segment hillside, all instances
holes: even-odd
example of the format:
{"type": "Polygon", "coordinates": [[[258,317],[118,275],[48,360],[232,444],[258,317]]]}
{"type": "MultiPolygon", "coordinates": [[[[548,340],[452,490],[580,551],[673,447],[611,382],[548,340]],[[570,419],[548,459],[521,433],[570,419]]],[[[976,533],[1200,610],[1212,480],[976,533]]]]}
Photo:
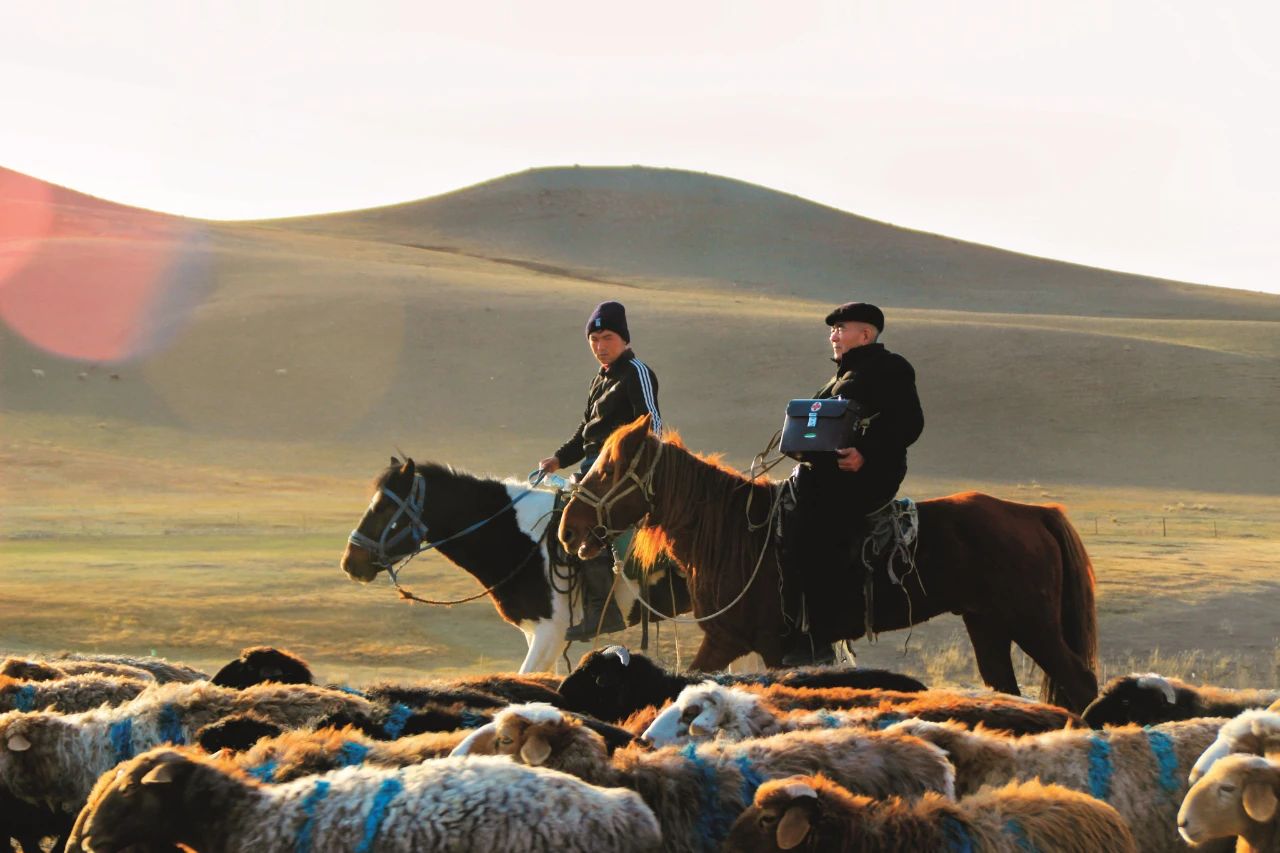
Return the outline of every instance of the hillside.
{"type": "Polygon", "coordinates": [[[738,182],[656,169],[531,171],[438,198],[379,210],[266,223],[206,223],[138,211],[32,181],[0,181],[0,221],[7,230],[0,304],[0,406],[8,437],[60,418],[65,441],[112,445],[143,455],[224,453],[225,465],[258,465],[282,452],[325,443],[338,474],[371,472],[392,449],[506,474],[526,471],[572,431],[592,369],[580,325],[594,303],[616,297],[629,305],[635,348],[660,374],[663,412],[694,448],[723,451],[743,466],[779,425],[783,402],[819,388],[830,370],[821,318],[831,303],[855,297],[880,300],[890,318],[885,342],[916,364],[928,422],[912,454],[912,476],[982,481],[1129,484],[1165,488],[1280,494],[1280,472],[1268,463],[1280,425],[1280,298],[1148,279],[1036,259],[899,229],[738,182]],[[32,218],[33,197],[46,213],[32,218]]]}

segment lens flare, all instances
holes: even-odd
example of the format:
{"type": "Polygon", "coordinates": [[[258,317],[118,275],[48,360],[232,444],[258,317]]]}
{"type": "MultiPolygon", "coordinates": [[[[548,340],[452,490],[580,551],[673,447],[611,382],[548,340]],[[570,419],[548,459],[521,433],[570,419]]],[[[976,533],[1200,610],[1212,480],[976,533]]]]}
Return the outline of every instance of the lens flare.
{"type": "Polygon", "coordinates": [[[199,299],[204,276],[200,274],[206,256],[201,225],[186,220],[112,204],[7,171],[0,173],[0,317],[11,329],[36,346],[62,357],[99,362],[122,362],[153,350],[180,326],[187,309],[199,299]]]}

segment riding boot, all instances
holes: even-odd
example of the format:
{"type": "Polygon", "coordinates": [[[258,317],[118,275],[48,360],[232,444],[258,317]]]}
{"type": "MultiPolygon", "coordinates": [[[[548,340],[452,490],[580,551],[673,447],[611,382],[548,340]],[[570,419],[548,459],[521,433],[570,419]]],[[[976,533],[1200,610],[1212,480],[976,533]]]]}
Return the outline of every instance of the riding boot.
{"type": "Polygon", "coordinates": [[[583,605],[583,620],[565,630],[565,640],[572,642],[590,642],[599,634],[606,634],[623,630],[626,626],[619,608],[611,595],[614,579],[612,553],[607,549],[600,557],[585,563],[579,568],[583,605]],[[601,620],[602,609],[604,613],[603,624],[601,620]]]}

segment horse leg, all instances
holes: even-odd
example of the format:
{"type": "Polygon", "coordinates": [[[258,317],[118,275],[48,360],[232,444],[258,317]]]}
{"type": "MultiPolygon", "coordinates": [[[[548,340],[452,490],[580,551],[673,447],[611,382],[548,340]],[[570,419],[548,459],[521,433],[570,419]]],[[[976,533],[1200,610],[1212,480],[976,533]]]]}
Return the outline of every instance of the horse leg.
{"type": "Polygon", "coordinates": [[[1030,628],[1025,627],[1016,632],[1013,639],[1036,663],[1045,674],[1045,691],[1041,699],[1077,713],[1083,710],[1097,694],[1097,679],[1084,660],[1067,646],[1056,623],[1046,625],[1042,623],[1030,628]]]}
{"type": "Polygon", "coordinates": [[[714,672],[724,670],[731,662],[752,650],[746,644],[735,641],[729,637],[707,631],[704,635],[697,653],[690,665],[689,669],[704,672],[714,672]]]}
{"type": "Polygon", "coordinates": [[[986,685],[994,690],[1021,696],[1013,666],[1011,652],[1012,637],[1006,628],[989,617],[966,613],[962,617],[971,641],[980,675],[986,685]]]}
{"type": "Polygon", "coordinates": [[[557,654],[564,644],[564,634],[568,625],[567,604],[564,608],[553,607],[553,614],[551,618],[521,623],[520,628],[525,634],[528,645],[527,654],[519,669],[520,674],[545,671],[554,672],[557,665],[557,654]]]}

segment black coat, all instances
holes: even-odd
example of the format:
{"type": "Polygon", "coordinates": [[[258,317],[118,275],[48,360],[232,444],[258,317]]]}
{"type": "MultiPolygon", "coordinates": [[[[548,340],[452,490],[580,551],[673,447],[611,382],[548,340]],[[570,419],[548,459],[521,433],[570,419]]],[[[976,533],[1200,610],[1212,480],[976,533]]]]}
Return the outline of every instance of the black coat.
{"type": "Polygon", "coordinates": [[[604,442],[612,432],[647,413],[652,415],[654,431],[661,436],[662,423],[657,401],[658,381],[656,374],[628,348],[610,365],[601,367],[591,384],[582,421],[573,436],[554,453],[563,468],[585,459],[594,460],[604,442]]]}

